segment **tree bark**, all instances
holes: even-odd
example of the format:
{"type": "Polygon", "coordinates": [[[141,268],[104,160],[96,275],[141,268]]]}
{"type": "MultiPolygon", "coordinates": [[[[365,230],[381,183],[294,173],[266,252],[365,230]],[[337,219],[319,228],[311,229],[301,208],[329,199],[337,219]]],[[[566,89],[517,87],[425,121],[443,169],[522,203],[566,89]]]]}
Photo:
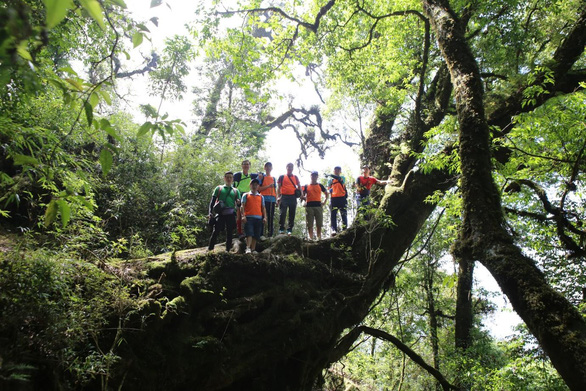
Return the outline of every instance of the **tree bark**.
{"type": "Polygon", "coordinates": [[[459,268],[458,272],[457,293],[455,324],[455,347],[464,350],[470,347],[472,341],[471,336],[471,332],[473,324],[472,297],[474,262],[472,259],[465,257],[457,257],[459,268]]]}
{"type": "Polygon", "coordinates": [[[498,191],[492,178],[489,143],[489,130],[484,111],[482,85],[476,61],[465,39],[463,27],[446,0],[423,0],[424,8],[432,22],[442,54],[449,67],[456,98],[460,132],[461,186],[464,205],[462,235],[464,242],[462,246],[470,251],[493,275],[517,312],[537,339],[568,386],[573,390],[583,390],[586,386],[586,324],[578,311],[561,295],[549,286],[533,260],[523,255],[522,251],[514,244],[506,229],[498,191]]]}

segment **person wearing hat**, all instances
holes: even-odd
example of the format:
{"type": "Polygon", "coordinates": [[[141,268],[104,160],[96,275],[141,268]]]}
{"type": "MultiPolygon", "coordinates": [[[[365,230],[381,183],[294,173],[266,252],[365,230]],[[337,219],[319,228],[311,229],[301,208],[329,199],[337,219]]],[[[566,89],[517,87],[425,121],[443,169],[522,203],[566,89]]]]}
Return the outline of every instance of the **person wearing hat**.
{"type": "Polygon", "coordinates": [[[364,165],[362,168],[363,170],[363,174],[357,178],[355,184],[357,191],[356,200],[357,198],[357,206],[359,209],[359,211],[364,211],[369,204],[370,206],[370,193],[371,189],[374,184],[381,185],[385,185],[391,182],[387,180],[382,181],[374,177],[370,176],[370,169],[368,165],[364,165]]]}
{"type": "Polygon", "coordinates": [[[338,232],[337,221],[337,213],[339,210],[342,220],[342,229],[346,229],[347,225],[347,190],[345,186],[346,182],[345,177],[341,175],[341,167],[337,165],[334,169],[334,174],[329,174],[330,178],[328,181],[328,189],[331,194],[331,223],[332,235],[334,235],[338,232]]]}
{"type": "Polygon", "coordinates": [[[314,220],[316,224],[317,236],[317,240],[321,240],[321,232],[323,224],[323,211],[322,207],[328,202],[329,195],[324,186],[317,182],[318,176],[318,172],[314,170],[311,174],[311,183],[302,187],[302,199],[306,201],[306,220],[307,228],[310,240],[316,240],[313,230],[314,220]],[[322,202],[322,193],[325,194],[325,200],[322,202]]]}
{"type": "Polygon", "coordinates": [[[250,183],[250,191],[244,194],[241,201],[241,208],[242,222],[244,225],[244,232],[246,239],[246,249],[245,253],[256,253],[255,249],[257,240],[259,240],[263,229],[263,223],[266,223],[266,212],[264,198],[258,191],[260,181],[257,179],[252,179],[250,183]]]}

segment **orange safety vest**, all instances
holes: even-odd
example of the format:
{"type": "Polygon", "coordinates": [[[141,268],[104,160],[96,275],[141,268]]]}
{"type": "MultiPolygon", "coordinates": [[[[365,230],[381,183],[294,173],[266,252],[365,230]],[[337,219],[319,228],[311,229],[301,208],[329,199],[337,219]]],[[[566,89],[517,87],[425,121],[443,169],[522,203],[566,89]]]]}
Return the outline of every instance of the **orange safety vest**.
{"type": "Polygon", "coordinates": [[[244,205],[244,211],[245,216],[258,216],[263,217],[262,208],[262,202],[263,198],[262,195],[258,194],[255,195],[249,192],[245,194],[246,199],[244,205]]]}
{"type": "MultiPolygon", "coordinates": [[[[274,186],[265,189],[260,192],[263,196],[275,196],[276,198],[276,191],[274,186]]],[[[266,174],[263,178],[263,182],[262,187],[269,185],[274,185],[275,181],[274,177],[267,175],[266,174]]]]}
{"type": "Polygon", "coordinates": [[[304,187],[306,194],[307,192],[307,197],[306,201],[309,203],[310,202],[321,202],[321,197],[322,189],[320,184],[311,184],[304,186],[304,187]]]}
{"type": "Polygon", "coordinates": [[[280,182],[281,190],[280,190],[282,195],[294,195],[295,193],[296,186],[294,185],[299,185],[299,181],[295,175],[290,176],[286,175],[282,175],[282,181],[280,182]]]}
{"type": "Polygon", "coordinates": [[[346,195],[346,191],[343,185],[339,180],[335,179],[333,179],[329,188],[330,189],[332,190],[331,195],[332,198],[340,197],[344,197],[346,195]]]}

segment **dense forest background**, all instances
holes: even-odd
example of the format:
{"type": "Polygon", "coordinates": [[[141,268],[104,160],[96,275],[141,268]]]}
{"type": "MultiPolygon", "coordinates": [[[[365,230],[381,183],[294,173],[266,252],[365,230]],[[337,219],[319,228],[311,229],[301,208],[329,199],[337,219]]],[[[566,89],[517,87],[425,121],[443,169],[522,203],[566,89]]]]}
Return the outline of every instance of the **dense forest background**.
{"type": "Polygon", "coordinates": [[[350,0],[280,1],[199,1],[185,36],[174,35],[148,53],[137,51],[155,38],[162,7],[173,9],[173,1],[151,0],[152,17],[138,21],[122,0],[7,0],[0,7],[0,389],[48,389],[401,390],[464,389],[475,390],[581,390],[586,388],[586,271],[584,173],[586,166],[586,4],[583,0],[407,1],[350,0]],[[379,178],[390,178],[391,184],[375,191],[368,219],[358,215],[346,233],[316,243],[304,240],[303,209],[299,207],[295,237],[279,237],[262,243],[259,256],[204,250],[210,235],[206,214],[212,190],[227,170],[238,171],[243,157],[260,167],[267,158],[267,134],[276,130],[294,133],[300,149],[299,168],[313,156],[326,157],[340,143],[351,147],[379,178]],[[475,263],[484,264],[525,323],[505,339],[495,339],[483,324],[494,310],[493,295],[474,283],[475,263]],[[192,110],[179,118],[164,109],[181,102],[192,110]],[[129,97],[123,92],[134,85],[150,97],[129,97]],[[319,104],[306,103],[307,86],[319,104]]]}

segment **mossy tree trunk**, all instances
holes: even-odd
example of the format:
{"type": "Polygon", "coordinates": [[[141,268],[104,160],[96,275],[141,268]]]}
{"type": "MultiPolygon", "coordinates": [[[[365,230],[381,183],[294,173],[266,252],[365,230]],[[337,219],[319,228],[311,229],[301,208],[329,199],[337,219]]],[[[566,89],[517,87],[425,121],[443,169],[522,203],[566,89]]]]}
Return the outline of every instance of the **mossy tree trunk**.
{"type": "MultiPolygon", "coordinates": [[[[492,177],[491,154],[489,146],[489,130],[484,111],[483,92],[478,66],[464,36],[464,27],[445,0],[424,0],[424,7],[432,22],[440,48],[450,70],[456,99],[460,132],[461,186],[463,201],[463,223],[460,246],[467,250],[489,270],[511,302],[515,310],[528,326],[568,386],[573,390],[582,390],[586,388],[586,323],[574,306],[560,294],[549,286],[533,260],[523,255],[505,228],[505,221],[501,206],[499,193],[492,177]]],[[[586,11],[582,11],[582,22],[577,25],[578,34],[567,38],[580,41],[583,52],[585,36],[584,31],[586,11]]]]}

